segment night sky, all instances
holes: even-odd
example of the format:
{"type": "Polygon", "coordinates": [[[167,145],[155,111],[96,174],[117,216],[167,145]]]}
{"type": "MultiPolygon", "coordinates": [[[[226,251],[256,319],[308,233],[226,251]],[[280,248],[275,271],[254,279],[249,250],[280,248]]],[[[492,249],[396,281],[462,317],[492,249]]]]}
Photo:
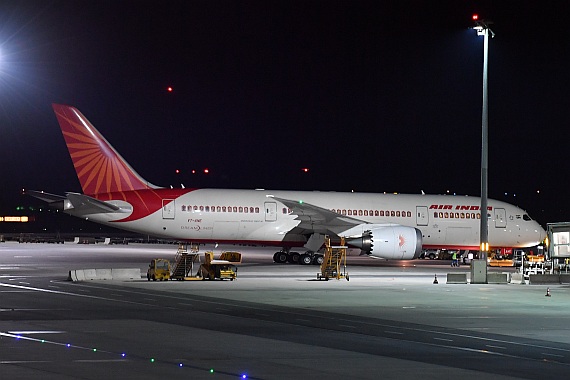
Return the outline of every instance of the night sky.
{"type": "Polygon", "coordinates": [[[481,122],[483,39],[470,29],[472,13],[493,20],[496,37],[489,42],[489,196],[521,206],[542,224],[570,220],[568,174],[569,170],[570,70],[569,6],[563,1],[181,1],[0,1],[0,215],[14,214],[17,205],[39,204],[37,200],[20,194],[22,187],[59,194],[81,190],[50,103],[75,105],[147,181],[163,186],[282,189],[375,192],[480,194],[481,122]]]}

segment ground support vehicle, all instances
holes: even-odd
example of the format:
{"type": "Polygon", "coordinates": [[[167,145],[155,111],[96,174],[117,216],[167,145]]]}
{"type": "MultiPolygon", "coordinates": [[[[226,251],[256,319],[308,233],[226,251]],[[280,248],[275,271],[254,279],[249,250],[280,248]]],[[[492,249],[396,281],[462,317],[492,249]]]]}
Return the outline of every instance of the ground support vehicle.
{"type": "Polygon", "coordinates": [[[214,258],[214,253],[210,251],[205,253],[205,262],[200,267],[198,274],[202,279],[208,279],[210,280],[219,279],[223,280],[228,279],[232,281],[237,278],[237,267],[233,264],[241,261],[241,254],[234,252],[221,253],[220,259],[216,260],[214,258]],[[227,260],[227,258],[234,258],[236,261],[227,260]]]}
{"type": "Polygon", "coordinates": [[[327,235],[325,238],[325,246],[323,262],[320,267],[321,271],[317,275],[317,279],[319,280],[323,279],[328,280],[331,278],[341,279],[339,278],[346,278],[347,282],[349,280],[349,276],[346,270],[346,256],[347,247],[344,238],[341,238],[340,246],[331,246],[330,239],[327,235]]]}
{"type": "Polygon", "coordinates": [[[161,281],[170,279],[171,272],[171,268],[169,260],[165,259],[158,258],[156,259],[152,259],[149,265],[147,272],[147,281],[153,280],[154,281],[159,280],[161,281]]]}

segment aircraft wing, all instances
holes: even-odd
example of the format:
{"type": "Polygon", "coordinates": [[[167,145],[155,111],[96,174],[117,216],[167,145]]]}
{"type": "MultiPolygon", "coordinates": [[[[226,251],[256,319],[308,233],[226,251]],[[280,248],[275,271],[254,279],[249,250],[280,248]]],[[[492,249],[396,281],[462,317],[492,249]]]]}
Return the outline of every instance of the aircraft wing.
{"type": "Polygon", "coordinates": [[[297,200],[293,200],[271,196],[271,198],[280,202],[292,210],[292,214],[298,215],[296,219],[301,221],[298,227],[313,230],[320,230],[325,229],[337,234],[351,227],[368,222],[362,220],[342,215],[335,212],[312,204],[297,200]]]}

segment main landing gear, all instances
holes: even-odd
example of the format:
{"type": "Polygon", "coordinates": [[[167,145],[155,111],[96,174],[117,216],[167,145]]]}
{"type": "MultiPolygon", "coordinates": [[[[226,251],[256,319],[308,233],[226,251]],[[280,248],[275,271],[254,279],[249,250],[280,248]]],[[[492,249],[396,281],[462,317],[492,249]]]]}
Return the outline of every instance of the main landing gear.
{"type": "Polygon", "coordinates": [[[320,265],[323,261],[323,255],[314,252],[308,251],[305,253],[301,254],[298,252],[291,252],[288,250],[282,250],[275,253],[273,257],[274,262],[279,263],[287,263],[307,265],[312,264],[316,265],[320,265]]]}

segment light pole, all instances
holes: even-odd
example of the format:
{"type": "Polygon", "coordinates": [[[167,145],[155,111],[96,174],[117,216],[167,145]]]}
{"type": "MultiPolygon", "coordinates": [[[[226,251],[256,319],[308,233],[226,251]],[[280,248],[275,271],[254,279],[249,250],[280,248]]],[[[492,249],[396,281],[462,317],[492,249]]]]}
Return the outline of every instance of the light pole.
{"type": "Polygon", "coordinates": [[[496,36],[489,26],[493,22],[486,20],[479,20],[478,15],[473,15],[473,20],[476,26],[472,28],[477,31],[477,36],[484,36],[483,82],[482,126],[482,139],[481,162],[481,205],[480,210],[481,214],[480,225],[480,259],[487,261],[489,247],[488,234],[488,88],[487,83],[488,61],[488,45],[489,35],[496,36]]]}

